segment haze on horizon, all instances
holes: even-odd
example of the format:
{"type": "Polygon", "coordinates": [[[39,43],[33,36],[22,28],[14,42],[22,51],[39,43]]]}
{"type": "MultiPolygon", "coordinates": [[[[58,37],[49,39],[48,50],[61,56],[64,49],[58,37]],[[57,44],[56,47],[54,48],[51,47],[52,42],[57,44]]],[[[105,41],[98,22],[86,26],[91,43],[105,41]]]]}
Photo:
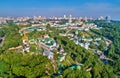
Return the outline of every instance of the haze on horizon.
{"type": "Polygon", "coordinates": [[[21,16],[39,16],[37,15],[46,16],[63,16],[63,14],[71,14],[76,17],[80,16],[85,17],[85,16],[90,17],[109,16],[107,15],[111,16],[114,19],[120,19],[120,14],[119,16],[120,10],[120,0],[1,0],[0,3],[0,17],[3,16],[1,17],[8,16],[14,16],[12,17],[21,16]]]}

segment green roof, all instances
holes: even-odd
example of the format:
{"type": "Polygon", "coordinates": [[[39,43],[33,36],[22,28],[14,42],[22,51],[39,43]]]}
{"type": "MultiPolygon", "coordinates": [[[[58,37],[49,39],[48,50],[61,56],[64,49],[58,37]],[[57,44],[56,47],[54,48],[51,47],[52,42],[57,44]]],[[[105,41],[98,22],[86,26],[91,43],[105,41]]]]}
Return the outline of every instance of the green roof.
{"type": "Polygon", "coordinates": [[[33,31],[37,29],[35,28],[28,28],[29,31],[33,31]]]}
{"type": "Polygon", "coordinates": [[[48,46],[53,46],[51,44],[47,43],[45,44],[48,46]]]}
{"type": "Polygon", "coordinates": [[[45,41],[51,41],[53,39],[49,38],[45,38],[45,41]]]}
{"type": "Polygon", "coordinates": [[[31,39],[30,42],[35,42],[35,40],[33,39],[31,39]]]}
{"type": "Polygon", "coordinates": [[[81,66],[79,65],[74,65],[69,68],[73,69],[81,69],[81,66]]]}
{"type": "Polygon", "coordinates": [[[63,57],[65,55],[59,54],[59,57],[63,57]]]}

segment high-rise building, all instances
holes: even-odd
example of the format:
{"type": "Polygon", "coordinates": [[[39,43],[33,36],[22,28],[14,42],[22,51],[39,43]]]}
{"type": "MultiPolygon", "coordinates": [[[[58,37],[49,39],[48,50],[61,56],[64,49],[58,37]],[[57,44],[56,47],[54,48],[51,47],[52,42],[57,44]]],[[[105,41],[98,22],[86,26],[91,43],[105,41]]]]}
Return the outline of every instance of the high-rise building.
{"type": "Polygon", "coordinates": [[[70,13],[69,19],[69,23],[72,23],[72,15],[70,13]]]}
{"type": "Polygon", "coordinates": [[[86,23],[88,20],[88,19],[85,15],[84,20],[86,23]]]}
{"type": "Polygon", "coordinates": [[[66,16],[65,13],[63,18],[66,19],[66,16]]]}
{"type": "Polygon", "coordinates": [[[105,18],[106,22],[110,22],[111,21],[111,17],[110,16],[106,16],[105,18]]]}

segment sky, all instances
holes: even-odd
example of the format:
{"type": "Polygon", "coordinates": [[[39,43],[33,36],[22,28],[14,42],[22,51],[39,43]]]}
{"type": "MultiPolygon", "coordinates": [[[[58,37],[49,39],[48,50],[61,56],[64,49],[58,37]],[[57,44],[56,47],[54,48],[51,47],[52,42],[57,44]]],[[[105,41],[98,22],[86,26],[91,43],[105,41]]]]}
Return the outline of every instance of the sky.
{"type": "Polygon", "coordinates": [[[83,17],[87,16],[88,17],[93,17],[95,18],[101,16],[111,16],[111,18],[116,19],[120,19],[120,0],[0,0],[0,17],[9,16],[17,17],[18,16],[38,16],[38,15],[50,17],[48,16],[63,16],[64,14],[68,15],[71,14],[76,17],[81,17],[79,16],[83,17]]]}

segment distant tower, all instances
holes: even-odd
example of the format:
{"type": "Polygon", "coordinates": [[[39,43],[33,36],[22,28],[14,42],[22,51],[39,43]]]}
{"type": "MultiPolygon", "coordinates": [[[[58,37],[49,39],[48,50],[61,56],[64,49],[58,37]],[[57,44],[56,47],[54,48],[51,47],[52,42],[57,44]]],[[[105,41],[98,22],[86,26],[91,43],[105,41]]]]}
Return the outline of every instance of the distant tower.
{"type": "Polygon", "coordinates": [[[66,16],[65,13],[63,18],[66,19],[66,16]]]}
{"type": "Polygon", "coordinates": [[[72,23],[72,15],[70,13],[69,19],[69,23],[72,23]]]}
{"type": "Polygon", "coordinates": [[[87,22],[88,20],[88,19],[85,15],[84,21],[87,22]]]}
{"type": "Polygon", "coordinates": [[[111,18],[110,16],[106,16],[105,18],[106,22],[109,22],[110,24],[111,18]]]}

